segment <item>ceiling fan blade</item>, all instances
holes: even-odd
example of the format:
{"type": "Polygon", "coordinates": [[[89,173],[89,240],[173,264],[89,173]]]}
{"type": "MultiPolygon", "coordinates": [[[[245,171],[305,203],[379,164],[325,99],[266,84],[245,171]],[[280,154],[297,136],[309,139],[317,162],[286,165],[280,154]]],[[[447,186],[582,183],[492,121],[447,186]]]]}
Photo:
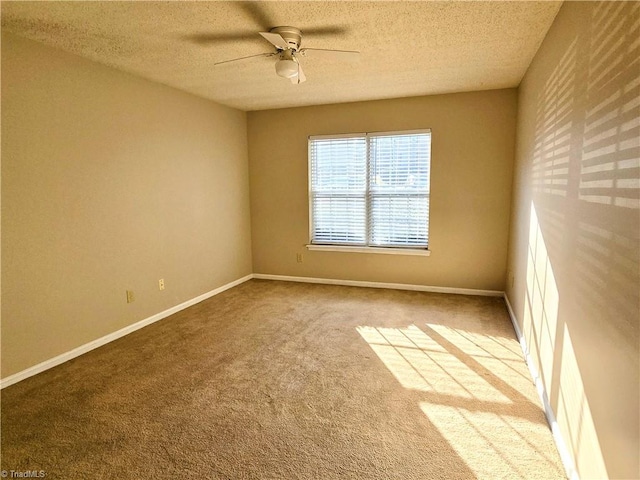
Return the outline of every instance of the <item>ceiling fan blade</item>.
{"type": "Polygon", "coordinates": [[[252,19],[253,19],[260,28],[264,30],[268,30],[274,26],[272,19],[268,17],[263,8],[261,7],[260,2],[247,1],[234,2],[238,7],[252,19]]]}
{"type": "Polygon", "coordinates": [[[329,49],[307,48],[302,48],[299,52],[301,55],[306,56],[310,54],[315,55],[320,55],[329,56],[337,58],[343,58],[355,57],[361,53],[358,51],[337,50],[329,49]]]}
{"type": "Polygon", "coordinates": [[[301,28],[305,36],[318,36],[341,35],[347,33],[348,29],[346,27],[336,26],[330,27],[305,28],[301,28]]]}
{"type": "Polygon", "coordinates": [[[306,77],[299,62],[296,59],[296,61],[298,65],[298,70],[297,75],[291,78],[291,82],[294,84],[299,84],[305,81],[306,81],[306,77]]]}
{"type": "Polygon", "coordinates": [[[260,35],[276,47],[282,50],[285,50],[289,48],[289,46],[287,42],[281,35],[277,33],[265,32],[259,32],[260,35]]]}
{"type": "Polygon", "coordinates": [[[275,51],[272,53],[264,53],[247,56],[223,61],[214,63],[214,66],[218,65],[237,61],[256,57],[268,57],[276,55],[275,51]]]}
{"type": "Polygon", "coordinates": [[[255,32],[247,32],[245,33],[217,34],[213,33],[199,33],[182,36],[182,38],[193,43],[202,44],[204,45],[212,43],[228,41],[232,41],[255,40],[255,32]]]}

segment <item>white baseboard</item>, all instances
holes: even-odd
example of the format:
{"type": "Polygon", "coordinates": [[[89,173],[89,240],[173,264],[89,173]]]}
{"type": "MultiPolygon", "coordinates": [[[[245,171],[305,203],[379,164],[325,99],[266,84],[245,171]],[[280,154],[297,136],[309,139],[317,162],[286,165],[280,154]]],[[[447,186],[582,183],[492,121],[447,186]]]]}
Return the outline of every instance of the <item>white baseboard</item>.
{"type": "Polygon", "coordinates": [[[504,293],[504,298],[508,312],[523,353],[525,361],[529,369],[532,379],[542,403],[546,418],[551,429],[555,443],[565,470],[568,479],[573,480],[579,480],[579,476],[574,463],[561,432],[554,413],[550,404],[548,395],[541,378],[533,361],[524,336],[519,326],[513,309],[506,293],[504,293]]]}
{"type": "Polygon", "coordinates": [[[64,353],[0,380],[0,389],[4,388],[49,369],[97,348],[160,320],[229,289],[253,278],[252,273],[246,276],[229,283],[175,306],[128,326],[78,347],[70,351],[64,353]]]}
{"type": "Polygon", "coordinates": [[[374,282],[364,281],[319,278],[290,276],[254,273],[253,278],[259,279],[308,283],[350,286],[373,288],[381,288],[441,293],[471,295],[501,297],[505,294],[501,291],[446,287],[391,283],[374,282]]]}
{"type": "Polygon", "coordinates": [[[353,286],[376,288],[383,288],[472,295],[495,296],[502,296],[503,292],[487,290],[479,290],[444,287],[434,287],[418,285],[328,279],[261,274],[250,274],[241,278],[147,318],[52,358],[14,374],[0,380],[0,389],[4,388],[61,364],[160,320],[229,289],[253,278],[273,280],[353,286]]]}
{"type": "Polygon", "coordinates": [[[253,273],[175,306],[114,332],[0,380],[0,389],[4,388],[56,366],[158,321],[247,281],[253,278],[259,279],[308,283],[394,289],[443,293],[500,297],[504,298],[511,320],[532,378],[541,400],[547,420],[551,428],[554,440],[564,466],[568,478],[572,480],[579,480],[575,465],[564,440],[548,398],[547,392],[530,355],[526,341],[518,324],[513,310],[506,293],[499,291],[391,283],[289,276],[253,273]]]}

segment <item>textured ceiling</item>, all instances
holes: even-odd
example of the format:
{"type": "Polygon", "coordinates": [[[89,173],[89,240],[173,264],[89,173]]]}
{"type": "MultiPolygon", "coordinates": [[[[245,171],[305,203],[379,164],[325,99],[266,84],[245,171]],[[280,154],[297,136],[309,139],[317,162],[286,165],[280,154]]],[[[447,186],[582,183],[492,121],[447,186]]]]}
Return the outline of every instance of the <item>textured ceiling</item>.
{"type": "Polygon", "coordinates": [[[512,87],[518,85],[560,7],[561,2],[451,2],[365,1],[171,2],[6,2],[2,2],[2,29],[82,56],[107,65],[243,110],[254,110],[512,87]],[[303,31],[302,47],[357,50],[362,53],[357,60],[324,58],[320,55],[308,55],[301,60],[307,79],[305,83],[295,85],[275,74],[273,58],[259,57],[217,66],[212,64],[228,59],[273,51],[273,47],[256,32],[283,25],[294,26],[303,31]]]}

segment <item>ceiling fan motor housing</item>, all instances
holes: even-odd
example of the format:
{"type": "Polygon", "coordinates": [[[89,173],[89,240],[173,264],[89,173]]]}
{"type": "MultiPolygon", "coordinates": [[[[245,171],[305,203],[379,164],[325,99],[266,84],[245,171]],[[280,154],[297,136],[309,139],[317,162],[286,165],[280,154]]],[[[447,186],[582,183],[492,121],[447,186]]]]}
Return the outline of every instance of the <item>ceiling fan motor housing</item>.
{"type": "Polygon", "coordinates": [[[300,49],[302,34],[300,30],[294,27],[284,26],[279,27],[271,28],[270,32],[279,34],[287,43],[292,50],[297,51],[300,49]]]}
{"type": "Polygon", "coordinates": [[[360,52],[354,51],[311,48],[301,48],[302,32],[297,28],[289,26],[272,27],[269,32],[258,32],[265,40],[275,47],[276,51],[269,53],[262,53],[215,63],[217,65],[257,57],[270,57],[277,56],[278,59],[275,64],[276,74],[282,77],[290,79],[292,83],[298,84],[303,83],[306,79],[298,58],[299,55],[303,56],[307,51],[311,50],[316,52],[336,54],[357,54],[360,52]]]}

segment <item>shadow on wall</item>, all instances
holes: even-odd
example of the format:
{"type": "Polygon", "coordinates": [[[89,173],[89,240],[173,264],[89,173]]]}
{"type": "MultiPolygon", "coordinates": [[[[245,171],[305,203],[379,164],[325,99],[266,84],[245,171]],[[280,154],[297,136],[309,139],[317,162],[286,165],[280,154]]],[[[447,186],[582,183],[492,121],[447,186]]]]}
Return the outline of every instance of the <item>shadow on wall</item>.
{"type": "Polygon", "coordinates": [[[605,458],[638,458],[638,360],[640,293],[640,2],[605,2],[591,5],[588,21],[566,50],[538,96],[531,176],[532,194],[523,331],[540,365],[540,374],[567,445],[576,460],[578,472],[594,478],[628,477],[631,472],[612,469],[605,458]],[[616,429],[625,435],[603,436],[600,430],[616,429]],[[615,349],[619,359],[612,361],[606,353],[615,349]],[[588,400],[599,398],[597,413],[588,400]],[[620,412],[610,412],[617,403],[624,405],[620,412]]]}

